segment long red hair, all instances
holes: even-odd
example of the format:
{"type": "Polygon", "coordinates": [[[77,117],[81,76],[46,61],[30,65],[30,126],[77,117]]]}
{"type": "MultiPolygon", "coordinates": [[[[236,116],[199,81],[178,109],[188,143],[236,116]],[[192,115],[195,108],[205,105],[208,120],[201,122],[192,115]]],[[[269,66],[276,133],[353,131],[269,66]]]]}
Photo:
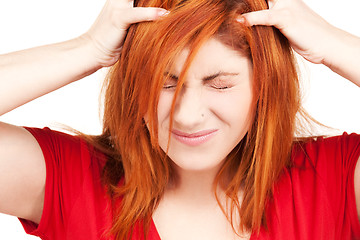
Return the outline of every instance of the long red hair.
{"type": "Polygon", "coordinates": [[[162,7],[171,11],[169,15],[158,21],[135,24],[130,27],[118,62],[111,68],[106,82],[103,124],[103,134],[91,141],[110,156],[104,168],[104,180],[113,199],[121,198],[121,203],[117,209],[111,231],[117,239],[129,239],[135,225],[140,223],[144,228],[144,236],[148,230],[153,212],[161,198],[167,185],[176,175],[171,167],[170,160],[160,148],[157,139],[157,105],[164,81],[164,72],[172,65],[175,58],[186,46],[191,50],[180,76],[180,82],[177,87],[174,101],[182,86],[186,72],[198,50],[209,38],[214,37],[250,58],[253,65],[254,117],[252,125],[244,138],[229,155],[214,181],[214,186],[221,184],[230,200],[230,206],[224,206],[219,203],[237,233],[259,230],[260,226],[266,226],[265,212],[266,204],[271,195],[273,186],[283,170],[289,163],[291,150],[294,139],[295,124],[297,112],[301,111],[297,71],[291,48],[286,38],[276,28],[259,26],[249,28],[236,22],[236,17],[241,13],[268,8],[265,0],[140,0],[134,2],[137,7],[162,7]],[[233,225],[233,217],[236,212],[240,217],[240,226],[233,225]],[[243,189],[243,197],[241,205],[238,194],[239,189],[243,189]],[[147,129],[143,118],[146,113],[149,120],[147,129]]]}

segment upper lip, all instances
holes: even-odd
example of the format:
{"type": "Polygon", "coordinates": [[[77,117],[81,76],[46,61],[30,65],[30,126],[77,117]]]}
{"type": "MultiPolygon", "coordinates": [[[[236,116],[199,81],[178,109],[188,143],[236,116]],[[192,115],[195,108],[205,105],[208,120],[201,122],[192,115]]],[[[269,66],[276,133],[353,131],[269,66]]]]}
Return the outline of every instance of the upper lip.
{"type": "Polygon", "coordinates": [[[210,134],[217,131],[217,129],[212,129],[199,131],[192,133],[188,133],[173,129],[172,132],[173,134],[184,137],[193,138],[202,136],[210,134]]]}

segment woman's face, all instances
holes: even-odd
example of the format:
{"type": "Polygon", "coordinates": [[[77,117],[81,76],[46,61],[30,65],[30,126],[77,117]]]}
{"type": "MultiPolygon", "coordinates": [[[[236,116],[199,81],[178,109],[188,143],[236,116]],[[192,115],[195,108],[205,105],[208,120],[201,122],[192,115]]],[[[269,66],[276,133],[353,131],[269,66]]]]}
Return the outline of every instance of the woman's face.
{"type": "MultiPolygon", "coordinates": [[[[176,166],[184,170],[201,171],[220,167],[226,157],[242,139],[248,130],[252,119],[252,103],[253,99],[252,88],[252,67],[250,59],[244,56],[213,38],[204,44],[191,64],[182,89],[176,101],[172,130],[168,154],[176,166]]],[[[160,147],[166,152],[168,143],[171,106],[173,99],[178,78],[189,52],[185,48],[175,60],[174,68],[167,71],[172,75],[167,80],[161,93],[158,106],[158,134],[160,147]]]]}

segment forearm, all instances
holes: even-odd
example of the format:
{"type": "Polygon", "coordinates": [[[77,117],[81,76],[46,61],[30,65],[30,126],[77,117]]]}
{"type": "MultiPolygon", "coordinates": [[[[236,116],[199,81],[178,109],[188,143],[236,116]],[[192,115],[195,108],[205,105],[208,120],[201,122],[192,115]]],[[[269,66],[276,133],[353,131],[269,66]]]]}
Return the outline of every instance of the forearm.
{"type": "Polygon", "coordinates": [[[360,38],[344,31],[340,29],[336,29],[334,32],[334,44],[329,48],[328,54],[323,63],[327,66],[333,71],[337,73],[355,84],[360,87],[360,38]]]}
{"type": "Polygon", "coordinates": [[[96,71],[100,68],[100,64],[97,63],[96,58],[93,57],[90,42],[82,37],[60,43],[43,46],[12,53],[7,54],[0,56],[0,115],[1,115],[21,105],[57,89],[70,83],[80,79],[96,71]]]}

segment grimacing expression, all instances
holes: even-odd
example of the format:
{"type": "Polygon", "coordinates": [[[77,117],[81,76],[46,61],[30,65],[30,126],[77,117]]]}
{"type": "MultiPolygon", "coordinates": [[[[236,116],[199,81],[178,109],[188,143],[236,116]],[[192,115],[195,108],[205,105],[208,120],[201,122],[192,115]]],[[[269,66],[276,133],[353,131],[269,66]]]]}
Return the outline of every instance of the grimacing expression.
{"type": "MultiPolygon", "coordinates": [[[[244,137],[250,126],[252,119],[252,103],[253,99],[252,84],[252,67],[251,60],[247,57],[225,45],[215,38],[211,38],[201,47],[190,66],[182,89],[176,100],[173,123],[168,155],[179,169],[190,171],[204,171],[219,168],[227,156],[244,137]]],[[[166,152],[168,143],[171,107],[178,79],[188,55],[188,49],[184,49],[176,59],[173,69],[168,70],[170,76],[166,81],[160,95],[158,106],[158,138],[160,147],[166,152]]]]}

